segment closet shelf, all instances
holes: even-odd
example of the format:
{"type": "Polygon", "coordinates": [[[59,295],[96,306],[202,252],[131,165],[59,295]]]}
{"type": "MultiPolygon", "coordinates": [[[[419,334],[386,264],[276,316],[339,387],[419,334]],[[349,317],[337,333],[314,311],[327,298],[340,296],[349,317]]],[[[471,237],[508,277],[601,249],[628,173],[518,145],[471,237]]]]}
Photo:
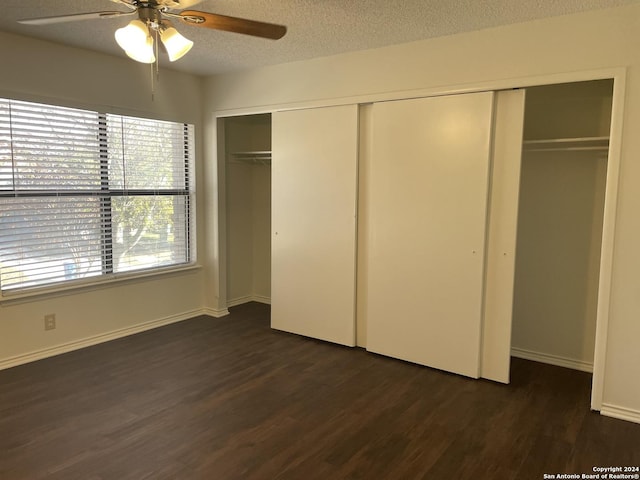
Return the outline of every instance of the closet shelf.
{"type": "Polygon", "coordinates": [[[609,137],[604,136],[600,137],[587,137],[565,138],[546,139],[534,140],[527,140],[523,142],[523,150],[528,151],[550,152],[555,151],[607,151],[609,147],[609,137]]]}
{"type": "Polygon", "coordinates": [[[257,165],[271,165],[271,151],[247,151],[245,152],[232,152],[228,154],[228,162],[231,163],[252,164],[257,165]]]}

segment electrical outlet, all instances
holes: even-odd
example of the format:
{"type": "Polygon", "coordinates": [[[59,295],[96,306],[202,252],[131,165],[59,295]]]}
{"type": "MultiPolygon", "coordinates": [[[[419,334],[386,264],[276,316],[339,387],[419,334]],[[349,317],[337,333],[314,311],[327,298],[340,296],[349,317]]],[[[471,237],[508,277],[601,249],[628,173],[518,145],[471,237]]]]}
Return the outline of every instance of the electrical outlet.
{"type": "Polygon", "coordinates": [[[56,328],[56,318],[55,314],[48,314],[44,316],[44,326],[45,330],[52,330],[56,328]]]}

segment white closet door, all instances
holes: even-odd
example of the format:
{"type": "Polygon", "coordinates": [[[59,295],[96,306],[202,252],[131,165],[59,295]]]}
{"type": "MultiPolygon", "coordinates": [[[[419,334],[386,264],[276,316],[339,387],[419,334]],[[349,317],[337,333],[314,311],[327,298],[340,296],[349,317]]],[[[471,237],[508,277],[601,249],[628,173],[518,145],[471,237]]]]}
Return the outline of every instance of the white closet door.
{"type": "Polygon", "coordinates": [[[493,160],[487,242],[485,289],[481,377],[509,384],[510,374],[510,362],[516,243],[521,160],[524,118],[525,90],[509,90],[496,93],[494,124],[493,160]]]}
{"type": "Polygon", "coordinates": [[[356,201],[358,117],[357,105],[279,112],[272,114],[272,298],[271,324],[272,328],[351,346],[355,345],[355,283],[356,201]]]}
{"type": "Polygon", "coordinates": [[[372,162],[370,176],[370,232],[369,245],[367,350],[475,378],[479,376],[485,240],[487,213],[488,182],[493,102],[493,92],[378,103],[373,105],[372,162]]]}

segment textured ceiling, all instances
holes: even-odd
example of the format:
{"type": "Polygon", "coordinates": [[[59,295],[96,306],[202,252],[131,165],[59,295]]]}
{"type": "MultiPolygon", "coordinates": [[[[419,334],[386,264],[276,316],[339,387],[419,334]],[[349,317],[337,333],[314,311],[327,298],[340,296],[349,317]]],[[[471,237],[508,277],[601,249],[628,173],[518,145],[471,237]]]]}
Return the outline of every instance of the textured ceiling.
{"type": "MultiPolygon", "coordinates": [[[[205,11],[286,25],[289,31],[283,39],[275,41],[178,24],[181,33],[195,42],[194,48],[182,59],[170,65],[165,55],[160,58],[161,66],[202,75],[213,74],[395,44],[596,9],[621,6],[640,2],[640,0],[203,0],[191,8],[205,11]]],[[[80,21],[54,25],[34,26],[17,24],[16,19],[110,10],[127,10],[108,0],[0,0],[0,30],[125,57],[114,40],[113,31],[129,22],[132,17],[80,21]]]]}

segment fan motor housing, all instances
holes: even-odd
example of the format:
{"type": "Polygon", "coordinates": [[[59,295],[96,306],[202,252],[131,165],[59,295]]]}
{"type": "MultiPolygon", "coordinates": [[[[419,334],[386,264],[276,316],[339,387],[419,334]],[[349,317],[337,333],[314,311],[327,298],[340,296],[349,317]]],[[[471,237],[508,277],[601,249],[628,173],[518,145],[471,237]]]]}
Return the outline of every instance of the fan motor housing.
{"type": "Polygon", "coordinates": [[[161,24],[161,10],[156,6],[146,5],[142,4],[138,6],[138,14],[140,20],[147,24],[161,24]]]}
{"type": "Polygon", "coordinates": [[[153,8],[170,8],[177,9],[181,8],[180,0],[138,0],[133,2],[134,5],[140,8],[146,8],[144,7],[153,8]]]}

